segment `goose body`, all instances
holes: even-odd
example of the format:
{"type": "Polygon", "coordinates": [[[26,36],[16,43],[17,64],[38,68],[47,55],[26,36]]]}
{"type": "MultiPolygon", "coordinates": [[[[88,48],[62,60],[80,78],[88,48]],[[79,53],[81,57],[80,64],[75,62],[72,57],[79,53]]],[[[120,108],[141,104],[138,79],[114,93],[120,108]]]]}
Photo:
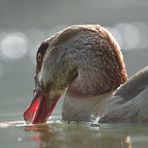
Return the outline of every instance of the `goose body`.
{"type": "Polygon", "coordinates": [[[62,118],[66,121],[90,121],[92,116],[92,115],[100,118],[100,123],[134,122],[145,122],[148,120],[147,109],[148,100],[147,96],[148,92],[148,67],[146,67],[132,77],[128,79],[123,57],[120,47],[108,30],[99,25],[73,25],[55,34],[43,42],[39,48],[36,57],[37,62],[35,76],[36,87],[35,90],[35,96],[31,104],[24,113],[24,117],[26,121],[30,121],[33,123],[38,123],[45,122],[50,115],[56,103],[62,94],[65,93],[64,97],[64,101],[62,109],[62,118]]]}

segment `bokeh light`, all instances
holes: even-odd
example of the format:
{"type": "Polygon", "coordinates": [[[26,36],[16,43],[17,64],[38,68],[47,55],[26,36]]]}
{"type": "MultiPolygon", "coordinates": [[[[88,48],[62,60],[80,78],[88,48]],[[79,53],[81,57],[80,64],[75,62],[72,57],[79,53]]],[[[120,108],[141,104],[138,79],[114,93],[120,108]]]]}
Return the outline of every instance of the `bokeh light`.
{"type": "Polygon", "coordinates": [[[123,42],[122,49],[127,50],[133,49],[137,48],[137,47],[140,43],[140,34],[138,29],[134,24],[130,23],[127,23],[123,22],[125,23],[120,23],[115,26],[115,29],[118,30],[118,31],[121,35],[123,39],[123,42]]]}
{"type": "Polygon", "coordinates": [[[0,43],[1,48],[0,48],[2,56],[1,54],[1,57],[5,60],[13,60],[20,59],[26,55],[27,51],[28,43],[27,38],[25,34],[20,32],[11,32],[13,33],[8,33],[4,35],[1,41],[1,45],[0,43]]]}
{"type": "Polygon", "coordinates": [[[116,29],[112,27],[106,27],[111,33],[113,36],[117,41],[120,47],[122,47],[124,43],[123,44],[123,39],[121,33],[116,29]]]}
{"type": "Polygon", "coordinates": [[[139,46],[135,47],[138,49],[136,50],[147,48],[148,46],[148,41],[147,37],[148,33],[148,25],[142,22],[137,22],[133,24],[137,27],[138,31],[139,29],[140,37],[140,42],[139,46]]]}
{"type": "Polygon", "coordinates": [[[140,41],[140,37],[139,30],[136,28],[137,27],[132,24],[129,24],[125,26],[125,32],[124,33],[126,40],[127,45],[127,49],[130,49],[135,48],[139,45],[140,41]]]}

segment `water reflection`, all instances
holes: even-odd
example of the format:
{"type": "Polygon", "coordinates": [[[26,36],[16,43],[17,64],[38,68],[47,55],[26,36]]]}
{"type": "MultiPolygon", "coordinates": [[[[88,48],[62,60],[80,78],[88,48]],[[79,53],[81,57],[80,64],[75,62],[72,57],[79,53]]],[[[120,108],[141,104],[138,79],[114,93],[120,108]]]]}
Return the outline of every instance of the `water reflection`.
{"type": "Polygon", "coordinates": [[[40,148],[44,148],[48,146],[49,146],[50,142],[50,139],[53,133],[53,129],[48,125],[44,124],[45,125],[35,125],[29,126],[25,128],[25,131],[29,132],[33,132],[34,134],[33,136],[28,138],[27,140],[29,141],[33,141],[38,143],[40,148]]]}
{"type": "Polygon", "coordinates": [[[102,128],[102,127],[86,125],[82,124],[68,124],[64,123],[62,124],[54,124],[34,125],[25,127],[25,131],[31,133],[32,136],[27,137],[27,141],[32,141],[36,143],[38,143],[38,147],[40,148],[59,147],[69,148],[69,147],[73,148],[78,147],[83,147],[88,148],[92,147],[96,148],[100,147],[101,148],[129,148],[138,147],[144,145],[142,146],[146,145],[136,140],[141,136],[137,136],[138,127],[134,128],[128,126],[124,128],[122,127],[124,126],[118,127],[102,128]]]}
{"type": "Polygon", "coordinates": [[[124,142],[127,147],[128,148],[132,148],[131,136],[130,138],[130,136],[126,136],[124,142]]]}
{"type": "Polygon", "coordinates": [[[32,125],[27,124],[23,121],[19,121],[3,122],[0,123],[0,147],[9,147],[9,144],[11,147],[20,148],[25,148],[27,147],[32,148],[36,147],[41,148],[79,148],[83,147],[88,148],[139,148],[146,148],[148,144],[148,124],[125,124],[103,125],[96,125],[85,123],[80,124],[72,123],[65,123],[57,121],[50,120],[48,123],[40,125],[32,125]]]}

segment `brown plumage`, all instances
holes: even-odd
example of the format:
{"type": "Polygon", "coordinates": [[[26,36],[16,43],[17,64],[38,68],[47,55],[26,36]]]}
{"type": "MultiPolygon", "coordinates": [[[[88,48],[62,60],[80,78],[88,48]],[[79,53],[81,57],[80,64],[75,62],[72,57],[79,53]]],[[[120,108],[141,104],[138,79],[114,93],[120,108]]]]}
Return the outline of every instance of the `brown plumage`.
{"type": "MultiPolygon", "coordinates": [[[[75,25],[67,28],[57,33],[43,42],[38,50],[37,55],[36,80],[41,91],[44,95],[49,102],[56,100],[56,98],[62,95],[66,90],[62,111],[62,116],[63,120],[74,121],[90,121],[90,117],[95,114],[96,116],[103,117],[111,112],[113,108],[116,109],[117,104],[112,104],[112,98],[115,98],[114,94],[119,87],[127,80],[127,75],[122,53],[120,48],[118,44],[111,34],[103,27],[99,25],[75,25]]],[[[42,122],[41,119],[37,121],[42,122]]],[[[118,111],[120,108],[118,105],[118,111]]],[[[44,110],[44,107],[41,109],[44,110]]],[[[49,106],[50,109],[50,103],[49,106]]]]}

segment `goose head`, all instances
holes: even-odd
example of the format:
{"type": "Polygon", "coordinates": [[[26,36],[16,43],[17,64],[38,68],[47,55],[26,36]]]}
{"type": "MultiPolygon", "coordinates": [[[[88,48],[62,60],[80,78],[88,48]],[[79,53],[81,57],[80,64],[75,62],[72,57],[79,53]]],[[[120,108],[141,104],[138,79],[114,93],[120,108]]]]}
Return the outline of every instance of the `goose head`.
{"type": "Polygon", "coordinates": [[[35,90],[34,98],[31,103],[31,104],[24,113],[24,119],[33,123],[41,123],[46,121],[50,115],[61,95],[65,92],[70,96],[81,97],[85,98],[85,97],[101,95],[115,90],[123,83],[127,80],[127,76],[122,54],[119,45],[109,32],[103,27],[99,25],[75,25],[67,28],[55,34],[43,42],[40,46],[37,52],[36,56],[36,60],[35,85],[36,83],[35,90]]]}

